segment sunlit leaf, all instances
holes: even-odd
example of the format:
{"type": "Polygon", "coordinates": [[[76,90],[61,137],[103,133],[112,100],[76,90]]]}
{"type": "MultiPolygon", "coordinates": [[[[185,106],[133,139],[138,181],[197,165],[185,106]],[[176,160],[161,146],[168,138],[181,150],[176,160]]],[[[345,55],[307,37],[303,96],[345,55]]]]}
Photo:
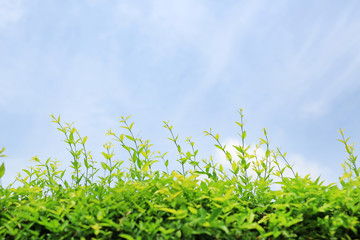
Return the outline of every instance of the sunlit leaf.
{"type": "Polygon", "coordinates": [[[2,178],[5,173],[5,166],[3,162],[0,167],[0,178],[2,178]]]}

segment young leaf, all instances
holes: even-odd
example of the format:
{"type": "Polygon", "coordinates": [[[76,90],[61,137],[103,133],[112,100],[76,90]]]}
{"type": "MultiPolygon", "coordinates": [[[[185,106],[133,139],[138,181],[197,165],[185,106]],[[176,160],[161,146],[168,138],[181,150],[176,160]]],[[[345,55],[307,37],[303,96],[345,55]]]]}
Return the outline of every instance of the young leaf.
{"type": "Polygon", "coordinates": [[[101,152],[105,159],[110,159],[111,158],[110,155],[104,152],[101,152]]]}
{"type": "Polygon", "coordinates": [[[5,151],[5,150],[4,146],[0,151],[0,154],[5,151]]]}
{"type": "Polygon", "coordinates": [[[224,148],[223,148],[219,145],[215,144],[214,146],[219,149],[222,150],[224,150],[224,148]]]}
{"type": "Polygon", "coordinates": [[[5,166],[3,162],[0,167],[0,178],[2,178],[5,172],[5,166]]]}
{"type": "Polygon", "coordinates": [[[108,165],[106,163],[102,162],[101,163],[101,164],[104,170],[109,169],[108,165]]]}
{"type": "Polygon", "coordinates": [[[265,153],[265,157],[268,158],[269,157],[271,152],[270,151],[268,148],[265,153]]]}
{"type": "Polygon", "coordinates": [[[123,234],[119,234],[119,237],[123,238],[127,240],[135,240],[131,235],[125,234],[121,233],[123,234]]]}
{"type": "Polygon", "coordinates": [[[216,134],[215,138],[217,139],[215,140],[219,140],[219,134],[216,134]]]}
{"type": "Polygon", "coordinates": [[[134,138],[132,136],[126,135],[125,136],[125,137],[132,141],[134,141],[134,138]]]}
{"type": "Polygon", "coordinates": [[[264,139],[260,138],[259,137],[260,141],[261,144],[266,144],[267,143],[264,139]]]}
{"type": "Polygon", "coordinates": [[[242,134],[241,138],[242,136],[242,139],[244,139],[246,138],[246,131],[243,131],[242,134]]]}
{"type": "Polygon", "coordinates": [[[243,127],[243,124],[242,124],[238,122],[234,122],[241,127],[243,127]]]}
{"type": "Polygon", "coordinates": [[[214,210],[213,211],[210,216],[208,220],[210,222],[214,220],[219,216],[222,211],[222,208],[218,208],[214,210]]]}

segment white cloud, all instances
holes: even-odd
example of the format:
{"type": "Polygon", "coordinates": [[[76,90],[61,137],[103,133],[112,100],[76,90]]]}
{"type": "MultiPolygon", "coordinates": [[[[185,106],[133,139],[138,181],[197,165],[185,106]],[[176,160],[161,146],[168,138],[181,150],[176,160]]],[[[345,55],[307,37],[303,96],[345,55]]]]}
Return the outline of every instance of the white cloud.
{"type": "Polygon", "coordinates": [[[329,107],[326,99],[318,99],[316,100],[311,102],[307,104],[303,105],[301,110],[303,115],[308,116],[321,116],[326,113],[329,107]]]}
{"type": "MultiPolygon", "coordinates": [[[[290,154],[292,153],[286,155],[286,159],[293,168],[294,172],[299,174],[300,176],[304,177],[309,174],[312,179],[314,180],[321,175],[321,180],[324,180],[329,183],[335,179],[327,179],[325,178],[331,176],[332,171],[328,168],[323,166],[316,162],[311,162],[301,155],[299,154],[290,154]]],[[[224,145],[226,145],[226,149],[232,156],[234,160],[238,161],[239,159],[237,156],[237,150],[232,145],[238,146],[242,144],[239,139],[230,138],[224,141],[224,145]]],[[[222,164],[224,168],[228,170],[232,168],[229,162],[226,158],[224,153],[220,150],[216,149],[214,160],[218,163],[222,164]]],[[[258,160],[265,159],[265,150],[262,148],[256,148],[256,144],[250,144],[250,147],[248,151],[249,154],[253,154],[256,149],[256,154],[258,160]]],[[[252,176],[252,180],[256,179],[257,175],[255,171],[251,169],[253,165],[252,164],[248,172],[249,176],[252,176]]],[[[285,177],[294,177],[290,169],[286,169],[284,173],[285,177]]],[[[285,166],[286,163],[279,157],[277,158],[281,168],[285,166]]],[[[274,173],[277,169],[277,167],[274,167],[274,173]]],[[[256,161],[256,159],[252,159],[252,161],[256,161]]],[[[272,166],[276,166],[274,163],[272,166]]]]}
{"type": "MultiPolygon", "coordinates": [[[[241,146],[242,142],[238,139],[232,138],[228,138],[230,139],[225,140],[223,146],[227,146],[225,148],[231,155],[233,160],[238,161],[239,161],[239,157],[237,155],[239,154],[235,148],[232,146],[241,146]]],[[[229,161],[227,160],[225,155],[220,149],[216,149],[215,156],[214,160],[218,163],[222,165],[227,172],[230,173],[231,165],[229,161]]],[[[265,157],[265,152],[264,150],[260,148],[256,149],[255,144],[250,144],[250,147],[248,151],[249,154],[256,154],[256,155],[258,159],[259,160],[265,157]]],[[[256,179],[257,175],[255,171],[252,168],[252,163],[250,167],[248,170],[248,175],[252,177],[252,179],[256,179]]],[[[252,159],[253,162],[256,159],[252,159]]]]}
{"type": "Polygon", "coordinates": [[[328,179],[323,178],[327,176],[328,176],[331,171],[326,167],[316,162],[312,162],[307,160],[306,158],[299,154],[288,154],[286,157],[287,160],[291,165],[294,164],[293,168],[295,172],[298,172],[300,176],[304,177],[309,174],[312,179],[315,179],[321,175],[321,179],[324,180],[330,180],[328,179]]]}
{"type": "Polygon", "coordinates": [[[1,1],[0,2],[0,30],[15,22],[19,21],[22,17],[24,13],[24,8],[23,10],[22,2],[18,0],[3,0],[1,1]]]}
{"type": "Polygon", "coordinates": [[[143,46],[139,46],[139,48],[150,50],[154,61],[170,59],[182,49],[186,51],[191,51],[201,64],[201,68],[195,71],[200,74],[200,78],[194,80],[191,87],[184,94],[176,108],[175,119],[182,119],[192,106],[196,104],[212,89],[220,82],[224,80],[227,70],[235,55],[235,50],[241,43],[249,31],[253,31],[254,22],[268,4],[264,2],[241,2],[233,4],[226,14],[218,16],[214,13],[212,8],[205,2],[199,2],[187,0],[174,2],[162,1],[151,1],[141,5],[133,2],[120,2],[117,7],[117,18],[118,25],[122,28],[128,28],[137,29],[146,40],[143,46]]]}
{"type": "MultiPolygon", "coordinates": [[[[237,139],[229,138],[231,139],[227,139],[223,145],[227,146],[225,148],[235,159],[235,157],[237,154],[237,152],[233,145],[239,145],[242,143],[237,139]]],[[[226,169],[231,168],[231,164],[230,163],[226,158],[225,154],[219,149],[216,149],[215,157],[214,158],[215,161],[223,165],[223,167],[228,168],[226,169]]]]}
{"type": "Polygon", "coordinates": [[[324,26],[324,19],[320,16],[316,18],[312,27],[307,31],[308,35],[303,44],[296,47],[299,49],[287,65],[286,74],[281,78],[289,80],[285,84],[291,86],[290,94],[297,99],[301,99],[300,115],[309,116],[321,116],[330,111],[332,102],[341,96],[345,91],[359,87],[358,75],[360,67],[360,42],[359,23],[353,17],[352,12],[353,6],[350,5],[339,13],[334,20],[324,26]]]}
{"type": "Polygon", "coordinates": [[[204,18],[208,17],[204,5],[191,1],[174,1],[170,2],[166,1],[150,1],[145,4],[140,4],[132,2],[125,2],[123,1],[118,3],[116,10],[116,14],[115,18],[119,27],[136,29],[137,33],[142,35],[146,40],[144,43],[157,57],[162,58],[169,57],[174,51],[178,50],[178,47],[183,47],[188,44],[192,45],[199,37],[204,18]]]}
{"type": "MultiPolygon", "coordinates": [[[[8,79],[11,79],[6,72],[0,75],[2,79],[0,79],[1,86],[0,91],[0,106],[3,108],[7,108],[10,102],[15,102],[19,96],[23,97],[27,97],[31,96],[32,92],[31,89],[29,92],[30,86],[29,88],[30,83],[23,80],[12,81],[8,79]]],[[[12,111],[11,107],[10,109],[9,107],[8,111],[12,111]]]]}
{"type": "Polygon", "coordinates": [[[205,16],[206,22],[212,24],[204,25],[200,25],[197,30],[200,34],[198,40],[194,39],[195,50],[201,54],[201,59],[204,63],[204,72],[202,78],[197,82],[199,83],[194,82],[193,90],[187,93],[177,110],[177,118],[182,118],[190,108],[193,105],[201,99],[217,84],[223,80],[227,72],[227,68],[233,59],[235,55],[234,51],[237,46],[241,45],[243,39],[252,29],[253,24],[257,16],[261,13],[261,10],[266,6],[262,3],[256,2],[249,2],[245,4],[242,2],[233,7],[232,10],[225,19],[213,19],[209,16],[205,16]]]}

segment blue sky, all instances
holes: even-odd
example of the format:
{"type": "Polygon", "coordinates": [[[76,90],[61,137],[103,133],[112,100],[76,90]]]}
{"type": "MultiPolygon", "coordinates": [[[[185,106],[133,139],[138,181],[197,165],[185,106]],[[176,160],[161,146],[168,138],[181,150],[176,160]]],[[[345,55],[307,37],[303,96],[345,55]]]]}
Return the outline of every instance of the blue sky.
{"type": "MultiPolygon", "coordinates": [[[[221,162],[224,158],[214,149],[212,139],[204,136],[203,131],[211,128],[220,135],[221,142],[230,146],[239,142],[238,129],[234,122],[239,120],[238,109],[243,108],[247,122],[248,144],[255,144],[262,135],[262,129],[267,127],[272,147],[288,152],[288,159],[300,174],[310,173],[315,177],[320,174],[328,183],[337,181],[342,172],[341,164],[346,157],[344,147],[336,139],[340,138],[339,128],[343,128],[352,141],[358,142],[360,137],[360,30],[360,1],[167,1],[163,0],[145,1],[32,1],[0,0],[0,147],[6,147],[6,173],[2,180],[5,185],[12,182],[16,173],[33,164],[29,160],[36,155],[44,161],[49,157],[62,161],[65,167],[69,165],[70,158],[62,134],[50,120],[49,114],[61,115],[62,121],[73,122],[83,136],[88,136],[88,146],[96,160],[101,161],[102,144],[112,139],[104,135],[109,128],[120,134],[118,117],[132,115],[135,132],[145,139],[150,139],[154,150],[169,151],[173,169],[180,169],[175,160],[176,148],[167,139],[169,135],[161,122],[169,120],[182,142],[191,135],[202,159],[211,155],[221,162]]],[[[126,156],[120,148],[115,148],[118,158],[126,160],[126,156]]]]}

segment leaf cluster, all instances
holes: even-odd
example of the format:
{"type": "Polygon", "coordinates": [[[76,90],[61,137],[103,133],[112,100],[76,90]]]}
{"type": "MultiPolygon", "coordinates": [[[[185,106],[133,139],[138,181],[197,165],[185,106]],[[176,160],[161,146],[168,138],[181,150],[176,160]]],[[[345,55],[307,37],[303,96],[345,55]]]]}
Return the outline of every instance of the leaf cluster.
{"type": "MultiPolygon", "coordinates": [[[[35,156],[32,160],[36,166],[23,170],[16,178],[17,188],[14,183],[5,188],[0,185],[0,239],[7,239],[357,239],[360,231],[360,212],[359,169],[356,165],[357,157],[354,153],[354,145],[350,145],[341,130],[342,141],[349,156],[343,165],[344,175],[339,178],[341,187],[335,184],[324,185],[320,178],[313,180],[310,176],[300,177],[286,159],[286,153],[282,153],[279,148],[271,149],[267,129],[263,130],[264,137],[261,138],[254,152],[250,152],[250,145],[246,144],[245,120],[240,108],[240,121],[235,124],[240,127],[241,145],[233,146],[237,151],[237,156],[232,156],[227,147],[220,142],[220,135],[211,130],[203,132],[215,141],[215,147],[223,153],[231,168],[227,169],[213,158],[198,160],[198,150],[189,136],[184,142],[190,147],[188,151],[183,147],[169,122],[164,122],[164,128],[168,130],[178,153],[179,170],[168,171],[169,160],[165,154],[153,150],[149,140],[144,140],[133,133],[134,122],[128,123],[129,117],[120,117],[121,128],[127,132],[118,134],[110,130],[106,133],[128,153],[130,167],[122,167],[125,160],[114,160],[114,143],[110,141],[104,144],[103,161],[96,162],[86,147],[87,137],[82,137],[73,124],[62,124],[59,117],[50,116],[64,135],[71,157],[70,173],[60,168],[60,161],[55,161],[50,158],[43,162],[35,156]],[[162,159],[167,171],[157,170],[154,164],[162,159]],[[264,147],[264,156],[258,156],[257,149],[264,147]],[[273,190],[273,185],[278,185],[280,190],[273,190]]],[[[0,167],[0,179],[4,174],[5,168],[3,163],[0,167]]]]}

